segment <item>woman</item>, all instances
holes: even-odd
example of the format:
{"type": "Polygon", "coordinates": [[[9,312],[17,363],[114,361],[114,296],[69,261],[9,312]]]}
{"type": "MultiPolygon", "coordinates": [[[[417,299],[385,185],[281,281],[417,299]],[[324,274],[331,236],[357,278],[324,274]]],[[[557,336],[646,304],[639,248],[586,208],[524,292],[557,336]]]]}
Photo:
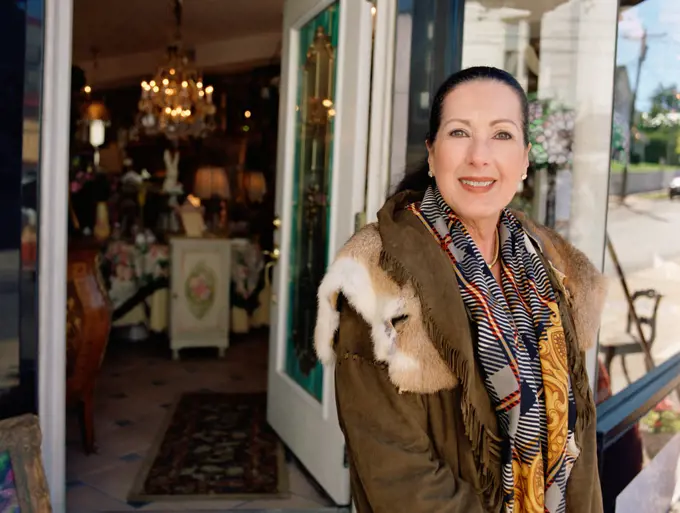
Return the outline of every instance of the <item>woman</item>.
{"type": "Polygon", "coordinates": [[[324,363],[336,362],[336,396],[340,424],[346,438],[354,503],[358,512],[443,512],[585,513],[602,511],[596,454],[594,403],[584,364],[584,351],[594,342],[605,293],[604,279],[582,254],[553,232],[506,208],[529,167],[528,108],[526,95],[513,76],[495,68],[475,67],[453,74],[436,94],[431,110],[427,165],[405,179],[378,214],[378,222],[359,231],[339,253],[319,288],[319,308],[315,338],[317,353],[324,363]]]}

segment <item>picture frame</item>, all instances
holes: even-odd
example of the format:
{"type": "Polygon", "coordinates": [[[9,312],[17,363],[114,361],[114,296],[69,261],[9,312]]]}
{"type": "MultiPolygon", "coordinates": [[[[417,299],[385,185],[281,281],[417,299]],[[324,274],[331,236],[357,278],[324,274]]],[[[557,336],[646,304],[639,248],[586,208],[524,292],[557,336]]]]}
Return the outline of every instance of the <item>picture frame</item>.
{"type": "Polygon", "coordinates": [[[203,210],[200,206],[200,201],[195,204],[191,201],[195,201],[198,199],[191,197],[181,206],[177,207],[177,212],[181,221],[182,227],[186,236],[189,237],[202,237],[206,229],[206,228],[203,216],[204,215],[203,210]]]}
{"type": "Polygon", "coordinates": [[[41,457],[41,435],[38,417],[32,414],[28,414],[0,421],[0,513],[51,513],[50,497],[41,457]]]}

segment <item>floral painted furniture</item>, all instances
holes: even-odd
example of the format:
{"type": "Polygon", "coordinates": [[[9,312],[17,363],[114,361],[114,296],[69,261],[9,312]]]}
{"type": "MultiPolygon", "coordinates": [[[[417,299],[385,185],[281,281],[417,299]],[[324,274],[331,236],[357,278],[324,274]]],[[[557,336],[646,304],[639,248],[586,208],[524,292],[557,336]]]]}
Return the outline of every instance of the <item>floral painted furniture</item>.
{"type": "MultiPolygon", "coordinates": [[[[110,284],[108,293],[114,306],[113,327],[135,327],[134,333],[140,332],[140,337],[144,338],[149,330],[157,333],[164,332],[169,328],[170,298],[168,283],[170,271],[170,246],[155,243],[145,244],[138,242],[134,244],[121,240],[114,240],[109,243],[105,255],[105,266],[109,271],[108,275],[110,284]],[[141,295],[147,298],[141,303],[135,299],[141,295]],[[153,289],[150,295],[144,292],[153,289]]],[[[231,263],[230,317],[229,326],[232,333],[242,334],[247,333],[252,329],[268,326],[270,313],[270,284],[265,275],[265,263],[261,248],[257,243],[245,238],[230,239],[231,263]]]]}
{"type": "Polygon", "coordinates": [[[209,238],[173,237],[170,241],[170,258],[171,266],[170,289],[170,346],[174,359],[179,359],[179,350],[189,347],[217,347],[221,358],[229,345],[229,335],[231,272],[231,245],[229,239],[213,237],[209,238]]]}

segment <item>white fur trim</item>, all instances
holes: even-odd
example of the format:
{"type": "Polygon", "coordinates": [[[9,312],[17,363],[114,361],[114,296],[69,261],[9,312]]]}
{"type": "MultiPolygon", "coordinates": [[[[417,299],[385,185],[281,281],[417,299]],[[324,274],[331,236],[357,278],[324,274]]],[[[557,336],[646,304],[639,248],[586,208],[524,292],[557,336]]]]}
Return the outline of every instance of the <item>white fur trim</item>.
{"type": "Polygon", "coordinates": [[[337,310],[337,298],[341,292],[359,315],[370,325],[376,360],[387,363],[398,362],[399,367],[406,368],[418,367],[418,362],[411,357],[400,352],[397,345],[397,333],[391,321],[403,313],[403,300],[398,296],[376,293],[373,280],[366,266],[356,259],[349,257],[339,257],[329,268],[318,290],[318,313],[315,331],[315,348],[320,361],[327,366],[335,362],[335,354],[333,348],[333,339],[339,323],[339,314],[337,310]]]}

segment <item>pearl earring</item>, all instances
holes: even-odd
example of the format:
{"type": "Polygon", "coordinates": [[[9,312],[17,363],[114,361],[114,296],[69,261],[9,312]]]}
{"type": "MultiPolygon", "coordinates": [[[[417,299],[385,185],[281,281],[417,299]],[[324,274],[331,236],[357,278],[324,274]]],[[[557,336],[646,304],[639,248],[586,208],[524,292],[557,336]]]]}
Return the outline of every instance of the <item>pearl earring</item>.
{"type": "Polygon", "coordinates": [[[428,172],[428,176],[431,178],[435,177],[434,176],[434,174],[431,168],[430,170],[429,168],[428,172]]]}
{"type": "Polygon", "coordinates": [[[525,180],[526,179],[528,175],[526,173],[522,175],[522,180],[525,180]]]}

